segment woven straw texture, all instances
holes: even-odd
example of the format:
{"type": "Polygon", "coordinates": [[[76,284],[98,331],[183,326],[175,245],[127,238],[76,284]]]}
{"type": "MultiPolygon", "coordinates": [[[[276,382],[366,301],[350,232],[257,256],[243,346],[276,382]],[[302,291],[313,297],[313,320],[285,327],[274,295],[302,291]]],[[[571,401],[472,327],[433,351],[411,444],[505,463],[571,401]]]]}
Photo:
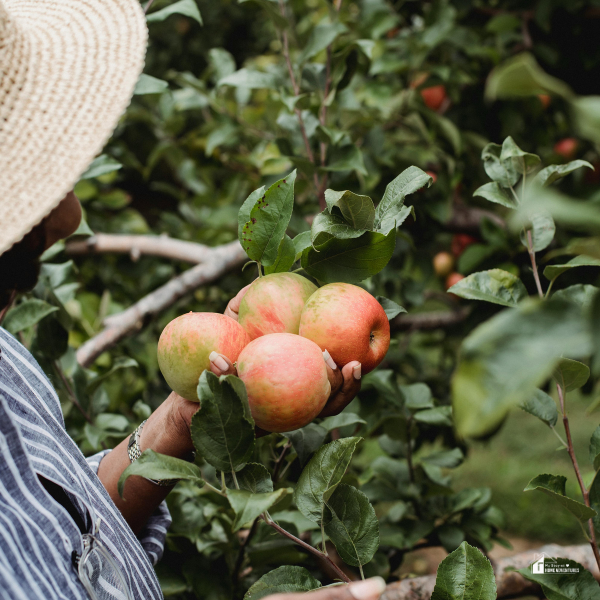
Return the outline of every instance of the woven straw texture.
{"type": "Polygon", "coordinates": [[[147,31],[144,15],[138,0],[0,0],[0,255],[17,242],[54,209],[74,185],[93,159],[102,149],[129,103],[143,66],[147,41],[147,31]]]}

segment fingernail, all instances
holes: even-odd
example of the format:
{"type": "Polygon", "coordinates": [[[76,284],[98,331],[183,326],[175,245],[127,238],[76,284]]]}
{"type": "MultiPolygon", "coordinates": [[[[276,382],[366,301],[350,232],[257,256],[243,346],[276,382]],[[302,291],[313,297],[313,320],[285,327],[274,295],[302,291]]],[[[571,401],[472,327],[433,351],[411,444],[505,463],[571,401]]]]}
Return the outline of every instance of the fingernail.
{"type": "Polygon", "coordinates": [[[362,372],[361,374],[362,365],[360,364],[352,368],[353,372],[353,375],[356,380],[360,380],[361,378],[362,372]]]}
{"type": "Polygon", "coordinates": [[[349,591],[356,600],[375,600],[380,597],[383,592],[385,591],[386,585],[385,581],[380,577],[374,577],[369,579],[351,584],[349,586],[349,591]]]}
{"type": "Polygon", "coordinates": [[[219,369],[224,372],[228,370],[228,365],[224,358],[214,351],[209,354],[209,360],[219,369]]]}
{"type": "Polygon", "coordinates": [[[323,356],[326,363],[332,370],[336,370],[337,366],[331,357],[328,351],[325,349],[323,352],[323,356]]]}

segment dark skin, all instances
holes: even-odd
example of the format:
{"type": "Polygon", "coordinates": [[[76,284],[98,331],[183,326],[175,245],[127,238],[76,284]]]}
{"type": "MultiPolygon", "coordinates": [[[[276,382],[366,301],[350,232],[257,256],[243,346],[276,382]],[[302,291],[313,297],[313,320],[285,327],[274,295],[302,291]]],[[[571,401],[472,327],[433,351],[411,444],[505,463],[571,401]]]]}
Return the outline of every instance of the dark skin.
{"type": "MultiPolygon", "coordinates": [[[[128,437],[102,459],[97,475],[134,532],[139,532],[172,488],[160,487],[140,477],[130,477],[126,484],[123,498],[118,494],[117,483],[122,473],[130,463],[127,451],[128,437]]],[[[191,418],[198,409],[198,403],[187,401],[173,391],[148,420],[140,437],[141,450],[151,449],[160,453],[187,460],[194,449],[190,434],[191,418]]],[[[327,371],[332,391],[327,404],[319,416],[323,417],[338,414],[356,395],[360,389],[360,363],[353,361],[342,367],[333,369],[326,363],[327,371]]],[[[82,214],[80,204],[74,193],[70,192],[50,214],[40,224],[46,239],[45,249],[75,232],[80,223],[82,214]]],[[[235,368],[227,357],[215,353],[211,361],[211,371],[217,375],[236,374],[235,368]]],[[[249,286],[245,286],[230,302],[225,311],[226,315],[237,320],[240,303],[249,286]]],[[[269,434],[261,430],[256,430],[259,436],[269,434]]]]}

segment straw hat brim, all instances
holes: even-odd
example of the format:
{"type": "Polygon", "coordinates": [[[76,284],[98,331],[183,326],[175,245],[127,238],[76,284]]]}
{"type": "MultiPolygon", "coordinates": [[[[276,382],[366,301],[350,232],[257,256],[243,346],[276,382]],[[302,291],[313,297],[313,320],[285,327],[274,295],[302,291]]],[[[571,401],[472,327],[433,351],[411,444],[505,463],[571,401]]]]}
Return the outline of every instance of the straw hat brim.
{"type": "Polygon", "coordinates": [[[136,83],[143,68],[147,41],[147,29],[144,15],[138,0],[0,0],[0,255],[19,241],[59,204],[106,143],[130,101],[136,83]]]}

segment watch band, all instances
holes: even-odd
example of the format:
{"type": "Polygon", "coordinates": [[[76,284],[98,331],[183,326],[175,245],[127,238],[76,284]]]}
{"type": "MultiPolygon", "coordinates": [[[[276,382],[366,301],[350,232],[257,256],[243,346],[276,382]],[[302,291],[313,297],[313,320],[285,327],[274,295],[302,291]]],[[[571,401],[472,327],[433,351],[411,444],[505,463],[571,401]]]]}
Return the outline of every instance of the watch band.
{"type": "MultiPolygon", "coordinates": [[[[127,448],[128,455],[131,463],[135,462],[140,457],[142,453],[139,442],[141,432],[147,420],[144,420],[135,430],[130,437],[127,448]]],[[[148,478],[144,478],[157,486],[166,487],[173,487],[180,479],[172,479],[156,480],[148,478]]]]}

